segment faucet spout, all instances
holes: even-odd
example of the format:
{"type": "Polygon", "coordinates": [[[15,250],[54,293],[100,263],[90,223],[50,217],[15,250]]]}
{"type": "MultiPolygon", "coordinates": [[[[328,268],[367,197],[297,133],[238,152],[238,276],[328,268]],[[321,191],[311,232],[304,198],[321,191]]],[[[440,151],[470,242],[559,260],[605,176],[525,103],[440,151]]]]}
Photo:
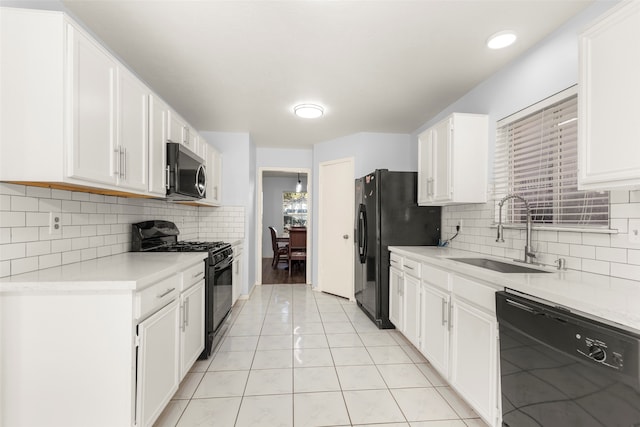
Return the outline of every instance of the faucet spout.
{"type": "Polygon", "coordinates": [[[531,211],[528,202],[521,196],[513,194],[505,196],[499,203],[499,218],[496,242],[504,243],[504,236],[503,238],[504,228],[502,221],[502,209],[505,202],[511,199],[517,199],[524,203],[526,211],[526,238],[524,250],[524,263],[533,263],[533,260],[536,256],[531,247],[532,226],[531,211]]]}

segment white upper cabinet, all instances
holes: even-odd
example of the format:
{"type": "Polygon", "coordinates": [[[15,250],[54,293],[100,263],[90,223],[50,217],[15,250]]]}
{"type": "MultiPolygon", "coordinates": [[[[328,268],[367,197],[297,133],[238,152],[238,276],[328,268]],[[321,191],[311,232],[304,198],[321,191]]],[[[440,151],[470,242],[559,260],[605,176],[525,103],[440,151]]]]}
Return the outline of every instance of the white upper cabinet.
{"type": "Polygon", "coordinates": [[[119,67],[118,72],[118,147],[120,162],[119,166],[118,185],[144,192],[148,190],[148,145],[149,89],[126,69],[119,67]]]}
{"type": "Polygon", "coordinates": [[[637,122],[640,115],[640,104],[636,101],[640,95],[640,50],[637,45],[640,38],[640,1],[623,2],[582,34],[580,39],[579,114],[578,157],[579,161],[578,184],[580,189],[594,189],[599,190],[640,188],[640,127],[637,122]]]}
{"type": "Polygon", "coordinates": [[[149,182],[148,190],[151,194],[162,196],[166,195],[167,176],[166,171],[166,154],[167,130],[168,126],[167,122],[169,114],[169,107],[160,99],[154,95],[149,96],[149,127],[148,160],[149,182]]]}
{"type": "Polygon", "coordinates": [[[121,173],[122,153],[116,142],[115,126],[116,122],[116,101],[115,92],[117,63],[94,42],[68,23],[67,27],[68,55],[70,61],[68,76],[70,83],[71,95],[69,101],[72,121],[69,136],[71,140],[70,159],[68,174],[70,177],[84,179],[95,182],[115,185],[121,173]]]}
{"type": "Polygon", "coordinates": [[[448,117],[419,135],[418,205],[445,205],[465,203],[484,203],[487,199],[488,128],[488,119],[486,115],[454,113],[448,117]]]}
{"type": "Polygon", "coordinates": [[[206,201],[215,206],[221,205],[221,174],[222,162],[220,153],[212,146],[208,145],[203,139],[202,144],[206,145],[207,173],[207,182],[206,201]]]}
{"type": "Polygon", "coordinates": [[[166,141],[175,137],[176,141],[194,149],[199,136],[184,120],[153,94],[148,87],[72,20],[60,12],[13,8],[3,8],[0,17],[0,50],[2,54],[0,81],[2,92],[0,114],[0,181],[26,182],[68,189],[78,188],[96,193],[165,196],[166,141]]]}

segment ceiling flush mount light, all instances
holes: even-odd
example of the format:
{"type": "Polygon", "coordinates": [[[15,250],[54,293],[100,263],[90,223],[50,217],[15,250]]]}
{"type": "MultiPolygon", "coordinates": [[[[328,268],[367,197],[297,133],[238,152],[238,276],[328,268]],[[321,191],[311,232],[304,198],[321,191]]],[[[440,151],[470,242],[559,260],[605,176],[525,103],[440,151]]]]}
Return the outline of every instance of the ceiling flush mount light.
{"type": "Polygon", "coordinates": [[[294,107],[294,112],[296,116],[304,118],[317,118],[322,116],[325,110],[321,106],[313,104],[301,104],[294,107]]]}
{"type": "Polygon", "coordinates": [[[491,49],[501,49],[509,46],[514,43],[517,38],[516,33],[510,30],[504,30],[496,33],[489,37],[487,41],[487,46],[491,49]]]}

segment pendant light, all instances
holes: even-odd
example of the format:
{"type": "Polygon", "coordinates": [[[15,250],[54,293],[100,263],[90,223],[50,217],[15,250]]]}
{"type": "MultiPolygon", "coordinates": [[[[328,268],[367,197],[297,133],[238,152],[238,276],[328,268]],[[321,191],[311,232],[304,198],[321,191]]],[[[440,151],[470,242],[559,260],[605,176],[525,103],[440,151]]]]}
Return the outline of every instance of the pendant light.
{"type": "Polygon", "coordinates": [[[300,175],[298,172],[298,178],[295,190],[298,193],[300,193],[302,188],[302,184],[300,179],[300,175]]]}

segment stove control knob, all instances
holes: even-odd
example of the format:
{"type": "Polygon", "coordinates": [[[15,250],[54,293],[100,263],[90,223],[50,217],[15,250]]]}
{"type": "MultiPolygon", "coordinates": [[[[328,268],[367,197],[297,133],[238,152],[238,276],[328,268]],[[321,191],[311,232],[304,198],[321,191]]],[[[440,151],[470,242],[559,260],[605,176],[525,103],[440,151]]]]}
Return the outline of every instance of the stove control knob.
{"type": "Polygon", "coordinates": [[[589,357],[597,361],[604,361],[606,358],[606,353],[604,349],[597,345],[594,345],[590,347],[589,352],[589,357]]]}

